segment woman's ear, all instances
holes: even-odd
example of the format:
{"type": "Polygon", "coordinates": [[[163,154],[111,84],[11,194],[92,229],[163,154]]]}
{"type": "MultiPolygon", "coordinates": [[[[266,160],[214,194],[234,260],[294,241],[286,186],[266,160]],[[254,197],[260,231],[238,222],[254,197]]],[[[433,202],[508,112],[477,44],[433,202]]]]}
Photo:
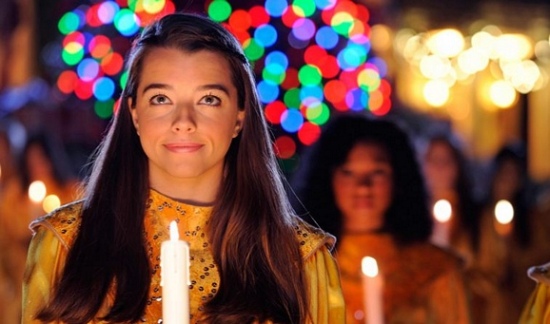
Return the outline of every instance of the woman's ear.
{"type": "Polygon", "coordinates": [[[237,118],[234,130],[233,137],[233,138],[237,137],[242,128],[243,122],[244,124],[245,111],[243,110],[239,110],[237,116],[237,118]]]}

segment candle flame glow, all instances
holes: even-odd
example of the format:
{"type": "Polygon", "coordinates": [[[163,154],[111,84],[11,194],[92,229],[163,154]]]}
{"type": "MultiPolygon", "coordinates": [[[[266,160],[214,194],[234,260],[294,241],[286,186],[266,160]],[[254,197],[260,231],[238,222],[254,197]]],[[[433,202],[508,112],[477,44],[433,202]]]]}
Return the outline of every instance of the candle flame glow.
{"type": "Polygon", "coordinates": [[[176,221],[172,221],[170,224],[170,240],[173,241],[178,241],[179,239],[179,234],[178,230],[177,223],[176,221]]]}
{"type": "Polygon", "coordinates": [[[505,200],[499,200],[495,206],[494,210],[494,214],[497,221],[501,224],[508,224],[513,220],[514,214],[514,209],[512,205],[509,201],[505,200]]]}
{"type": "Polygon", "coordinates": [[[36,203],[40,203],[45,198],[47,191],[44,182],[40,181],[35,181],[30,184],[30,185],[28,189],[28,195],[30,200],[36,203]]]}
{"type": "Polygon", "coordinates": [[[372,278],[377,276],[379,271],[376,259],[373,258],[369,256],[362,258],[362,270],[363,274],[367,276],[372,278]]]}
{"type": "Polygon", "coordinates": [[[442,199],[437,201],[434,205],[433,210],[434,218],[439,222],[444,223],[450,220],[452,215],[452,207],[449,201],[445,200],[446,199],[442,199]]]}

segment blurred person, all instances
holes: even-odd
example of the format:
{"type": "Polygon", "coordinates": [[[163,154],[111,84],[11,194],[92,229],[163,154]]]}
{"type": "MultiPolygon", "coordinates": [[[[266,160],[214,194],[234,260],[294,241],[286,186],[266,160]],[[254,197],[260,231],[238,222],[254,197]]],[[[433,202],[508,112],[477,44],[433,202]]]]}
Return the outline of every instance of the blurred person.
{"type": "Polygon", "coordinates": [[[0,220],[5,244],[5,265],[11,281],[10,286],[14,288],[14,297],[9,311],[12,315],[10,322],[14,320],[20,321],[21,315],[21,291],[28,247],[33,232],[29,229],[30,223],[45,212],[75,199],[77,195],[79,182],[73,175],[70,163],[61,143],[55,141],[53,137],[43,131],[28,136],[18,156],[18,185],[10,192],[10,196],[4,198],[3,214],[0,220]],[[31,184],[36,181],[40,181],[45,185],[43,195],[38,201],[32,201],[30,192],[31,184]],[[48,206],[47,201],[53,202],[53,206],[48,206]]]}
{"type": "Polygon", "coordinates": [[[24,323],[59,322],[65,323],[130,322],[162,323],[162,288],[160,284],[160,244],[168,238],[169,223],[175,222],[182,237],[190,246],[189,310],[191,323],[341,323],[344,319],[344,307],[336,264],[331,254],[334,238],[300,220],[288,203],[250,66],[237,39],[221,25],[204,16],[177,13],[165,16],[146,27],[134,42],[128,57],[128,82],[122,94],[120,107],[94,159],[84,198],[61,208],[30,225],[35,232],[29,250],[24,285],[24,323]]]}
{"type": "Polygon", "coordinates": [[[432,208],[439,201],[444,200],[449,202],[451,207],[451,214],[448,235],[445,239],[447,246],[457,252],[463,259],[467,268],[471,264],[474,253],[478,246],[479,240],[478,218],[479,208],[473,194],[473,187],[471,183],[471,175],[467,159],[458,141],[454,136],[447,134],[431,134],[426,143],[422,163],[432,208]]]}
{"type": "Polygon", "coordinates": [[[527,168],[527,153],[524,145],[520,143],[512,143],[502,147],[492,160],[491,181],[488,195],[484,205],[481,222],[482,240],[482,250],[479,255],[476,269],[487,277],[493,278],[493,283],[497,294],[505,298],[500,311],[514,320],[506,322],[516,322],[533,288],[533,284],[526,275],[528,268],[535,264],[540,264],[550,259],[550,254],[547,247],[550,243],[548,236],[550,225],[543,210],[534,205],[532,198],[534,195],[527,168]],[[498,222],[497,217],[499,213],[497,204],[502,205],[506,203],[513,217],[510,222],[504,225],[498,222]]]}
{"type": "Polygon", "coordinates": [[[5,224],[13,221],[17,216],[19,207],[17,201],[23,190],[22,190],[17,167],[15,161],[17,149],[13,136],[12,127],[8,126],[14,122],[10,121],[0,125],[0,322],[5,323],[14,323],[19,321],[20,315],[20,293],[19,295],[21,281],[17,282],[18,275],[14,270],[12,266],[13,262],[10,258],[10,250],[12,247],[9,234],[9,227],[5,224]]]}
{"type": "Polygon", "coordinates": [[[307,154],[292,181],[302,207],[309,213],[309,221],[316,223],[323,229],[336,235],[338,240],[336,256],[341,273],[342,287],[347,307],[347,323],[364,323],[365,312],[361,279],[361,261],[363,257],[370,256],[376,259],[384,280],[383,303],[386,323],[469,323],[468,303],[461,270],[461,262],[457,256],[430,243],[432,223],[425,186],[416,156],[407,134],[391,121],[369,119],[362,115],[342,115],[332,121],[322,133],[318,141],[307,154]]]}

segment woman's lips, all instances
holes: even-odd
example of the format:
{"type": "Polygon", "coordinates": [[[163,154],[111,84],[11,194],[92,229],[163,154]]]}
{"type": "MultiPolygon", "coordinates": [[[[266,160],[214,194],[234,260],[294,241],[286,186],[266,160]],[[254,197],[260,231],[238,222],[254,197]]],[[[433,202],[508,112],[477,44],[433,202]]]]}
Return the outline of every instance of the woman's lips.
{"type": "Polygon", "coordinates": [[[203,144],[195,143],[169,143],[163,145],[170,151],[176,153],[191,153],[197,151],[203,147],[203,144]]]}

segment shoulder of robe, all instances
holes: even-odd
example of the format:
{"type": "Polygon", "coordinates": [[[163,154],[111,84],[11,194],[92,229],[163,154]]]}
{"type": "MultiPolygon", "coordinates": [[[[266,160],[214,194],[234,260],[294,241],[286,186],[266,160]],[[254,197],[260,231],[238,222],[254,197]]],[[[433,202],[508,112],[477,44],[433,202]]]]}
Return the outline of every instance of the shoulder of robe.
{"type": "Polygon", "coordinates": [[[550,285],[550,262],[543,265],[538,266],[534,266],[528,269],[527,273],[529,277],[537,282],[542,283],[548,285],[550,285]]]}
{"type": "Polygon", "coordinates": [[[420,269],[432,278],[451,271],[458,271],[463,270],[464,262],[458,255],[450,250],[441,248],[430,243],[418,243],[413,245],[412,245],[410,249],[406,249],[410,252],[405,255],[413,267],[420,269]]]}
{"type": "Polygon", "coordinates": [[[300,249],[304,260],[308,259],[312,255],[320,248],[325,245],[331,252],[334,247],[336,239],[333,235],[329,234],[318,228],[307,223],[303,220],[296,216],[296,222],[294,227],[296,235],[297,240],[300,245],[300,249]]]}
{"type": "Polygon", "coordinates": [[[80,215],[83,207],[83,201],[79,200],[62,206],[48,214],[33,221],[29,227],[35,233],[39,227],[42,226],[53,232],[60,241],[63,246],[68,249],[72,244],[75,238],[79,228],[81,219],[80,215]]]}

